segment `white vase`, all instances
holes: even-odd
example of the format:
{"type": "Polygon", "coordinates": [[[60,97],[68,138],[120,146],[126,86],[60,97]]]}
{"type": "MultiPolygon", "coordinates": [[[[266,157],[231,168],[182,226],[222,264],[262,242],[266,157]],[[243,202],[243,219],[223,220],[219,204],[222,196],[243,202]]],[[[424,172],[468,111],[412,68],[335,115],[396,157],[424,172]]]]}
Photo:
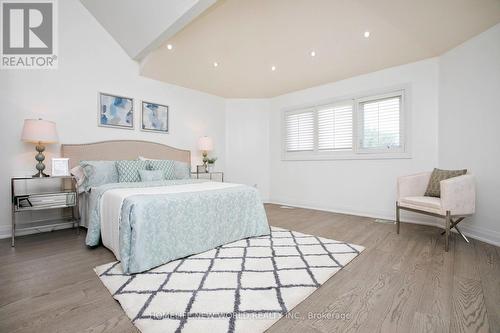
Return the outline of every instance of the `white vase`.
{"type": "Polygon", "coordinates": [[[208,164],[208,172],[213,172],[214,170],[214,164],[208,164]]]}

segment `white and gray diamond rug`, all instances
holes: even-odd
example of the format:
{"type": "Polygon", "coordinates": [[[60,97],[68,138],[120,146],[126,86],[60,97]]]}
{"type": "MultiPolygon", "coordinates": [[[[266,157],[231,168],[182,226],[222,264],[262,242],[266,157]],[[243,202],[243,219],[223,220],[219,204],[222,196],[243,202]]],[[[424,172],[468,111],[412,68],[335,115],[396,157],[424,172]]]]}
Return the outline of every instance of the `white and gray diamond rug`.
{"type": "Polygon", "coordinates": [[[262,332],[283,316],[322,285],[328,279],[358,255],[364,248],[360,246],[273,227],[271,235],[240,240],[203,253],[174,261],[145,272],[133,275],[124,275],[118,261],[94,268],[96,273],[115,299],[119,302],[134,325],[144,333],[157,332],[262,332]]]}

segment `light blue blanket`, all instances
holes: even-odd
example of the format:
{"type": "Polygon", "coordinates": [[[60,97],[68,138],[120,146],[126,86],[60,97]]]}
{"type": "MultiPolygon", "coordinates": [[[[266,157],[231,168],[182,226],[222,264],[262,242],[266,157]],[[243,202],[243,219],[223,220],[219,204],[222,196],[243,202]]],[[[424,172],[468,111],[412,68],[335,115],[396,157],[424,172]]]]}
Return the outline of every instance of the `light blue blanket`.
{"type": "MultiPolygon", "coordinates": [[[[256,189],[243,185],[221,189],[195,192],[163,194],[133,195],[126,198],[122,204],[120,227],[120,254],[123,271],[128,274],[142,272],[173,260],[209,250],[221,245],[245,238],[269,234],[270,230],[264,208],[256,189]]],[[[100,199],[107,190],[127,187],[172,186],[200,182],[204,180],[172,180],[142,183],[119,183],[103,185],[92,189],[89,199],[89,228],[86,240],[87,245],[94,246],[99,244],[100,234],[100,199]]]]}

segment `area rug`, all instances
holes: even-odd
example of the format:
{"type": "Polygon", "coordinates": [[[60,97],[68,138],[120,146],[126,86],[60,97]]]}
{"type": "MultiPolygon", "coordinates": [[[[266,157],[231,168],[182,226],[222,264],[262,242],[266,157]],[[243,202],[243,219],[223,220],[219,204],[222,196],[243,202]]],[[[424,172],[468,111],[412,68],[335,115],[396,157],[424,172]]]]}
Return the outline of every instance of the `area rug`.
{"type": "Polygon", "coordinates": [[[364,247],[356,245],[278,228],[272,227],[271,235],[251,238],[234,242],[203,253],[174,261],[140,274],[124,275],[118,261],[94,268],[96,273],[115,299],[119,302],[134,325],[144,333],[157,332],[262,332],[287,313],[317,289],[327,280],[363,251],[364,247]]]}

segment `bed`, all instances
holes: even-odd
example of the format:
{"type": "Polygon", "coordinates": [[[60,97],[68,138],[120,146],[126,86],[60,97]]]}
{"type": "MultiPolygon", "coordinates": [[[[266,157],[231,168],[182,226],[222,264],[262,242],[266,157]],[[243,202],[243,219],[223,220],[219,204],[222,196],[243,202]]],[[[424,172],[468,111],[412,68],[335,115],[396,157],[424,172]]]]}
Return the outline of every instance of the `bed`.
{"type": "MultiPolygon", "coordinates": [[[[109,182],[91,187],[81,195],[87,197],[84,212],[88,229],[86,239],[87,246],[97,246],[101,243],[113,252],[127,274],[142,272],[176,259],[203,252],[243,238],[266,235],[270,232],[264,208],[256,189],[246,185],[198,180],[185,177],[181,179],[167,179],[135,182],[109,182]]],[[[190,151],[183,150],[152,142],[128,140],[62,145],[61,155],[70,159],[70,168],[77,166],[80,161],[108,161],[137,160],[140,155],[153,159],[174,161],[190,166],[190,151]]]]}

